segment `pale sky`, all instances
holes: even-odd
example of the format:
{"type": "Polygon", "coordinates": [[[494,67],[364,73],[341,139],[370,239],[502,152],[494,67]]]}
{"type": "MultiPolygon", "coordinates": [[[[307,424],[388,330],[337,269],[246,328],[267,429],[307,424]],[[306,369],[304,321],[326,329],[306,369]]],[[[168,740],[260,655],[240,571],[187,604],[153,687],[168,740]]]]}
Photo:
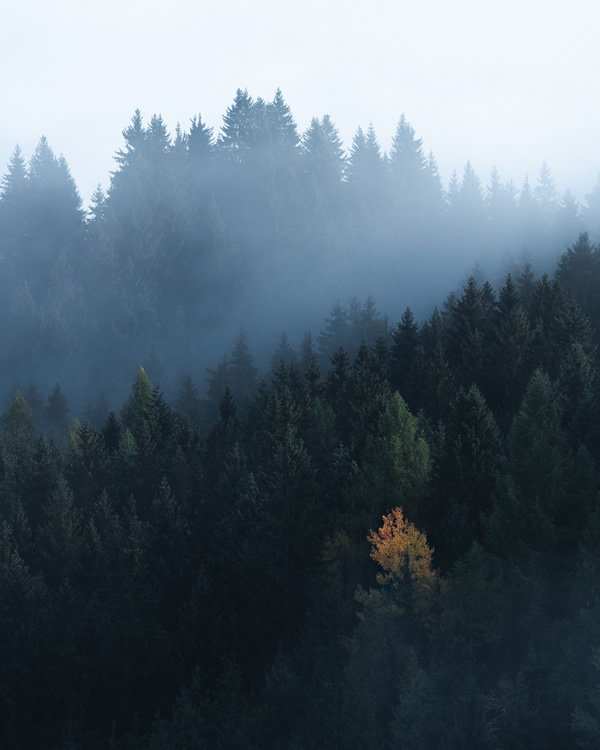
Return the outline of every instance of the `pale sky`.
{"type": "Polygon", "coordinates": [[[217,132],[238,87],[270,100],[280,86],[302,133],[313,116],[331,115],[348,149],[357,127],[373,124],[383,149],[387,150],[402,112],[437,159],[444,184],[470,160],[484,186],[495,163],[503,180],[512,179],[519,188],[526,174],[534,185],[543,160],[547,160],[560,192],[570,187],[579,199],[592,189],[600,169],[600,5],[593,0],[494,0],[374,0],[370,2],[309,0],[298,5],[274,0],[169,1],[141,0],[2,0],[0,11],[0,61],[3,116],[0,131],[0,168],[2,173],[17,142],[28,160],[41,136],[45,135],[56,154],[64,154],[86,205],[98,181],[107,187],[114,154],[122,145],[121,133],[138,107],[146,120],[160,112],[172,133],[178,121],[185,130],[196,113],[217,132]]]}

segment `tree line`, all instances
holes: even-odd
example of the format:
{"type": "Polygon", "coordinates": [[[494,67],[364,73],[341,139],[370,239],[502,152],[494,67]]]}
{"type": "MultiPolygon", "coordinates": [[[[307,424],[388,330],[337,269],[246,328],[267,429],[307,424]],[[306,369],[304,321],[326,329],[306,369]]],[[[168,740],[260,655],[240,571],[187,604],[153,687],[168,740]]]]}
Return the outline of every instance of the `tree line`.
{"type": "Polygon", "coordinates": [[[402,745],[419,748],[592,747],[600,741],[598,631],[600,433],[596,336],[600,251],[584,233],[562,256],[552,276],[535,277],[528,266],[496,288],[472,277],[420,323],[408,307],[393,326],[372,300],[334,305],[318,338],[306,336],[298,352],[283,335],[262,376],[244,336],[212,372],[204,397],[191,376],[184,378],[172,403],[142,367],[118,412],[98,404],[88,416],[72,420],[66,395],[57,384],[45,403],[36,387],[14,393],[0,419],[0,715],[6,748],[289,748],[306,747],[380,748],[402,745]]]}
{"type": "Polygon", "coordinates": [[[98,187],[86,212],[64,157],[57,157],[44,137],[28,162],[17,146],[0,185],[0,316],[5,332],[1,353],[10,375],[2,379],[6,395],[46,373],[45,388],[60,380],[80,402],[101,391],[117,405],[125,396],[132,376],[141,364],[174,395],[180,374],[213,366],[242,322],[272,340],[284,330],[296,340],[319,325],[332,299],[373,296],[396,318],[407,304],[421,320],[465,269],[478,263],[497,286],[506,273],[530,261],[539,273],[550,271],[564,249],[586,229],[593,243],[600,238],[600,181],[580,208],[568,191],[559,197],[549,167],[543,163],[536,182],[518,187],[493,171],[485,188],[469,163],[443,187],[433,154],[427,155],[411,124],[401,116],[388,154],[382,154],[374,128],[358,129],[347,153],[329,115],[314,119],[301,135],[280,90],[269,102],[238,90],[217,135],[198,116],[171,135],[159,114],[145,124],[138,110],[125,130],[107,192],[98,187]]]}

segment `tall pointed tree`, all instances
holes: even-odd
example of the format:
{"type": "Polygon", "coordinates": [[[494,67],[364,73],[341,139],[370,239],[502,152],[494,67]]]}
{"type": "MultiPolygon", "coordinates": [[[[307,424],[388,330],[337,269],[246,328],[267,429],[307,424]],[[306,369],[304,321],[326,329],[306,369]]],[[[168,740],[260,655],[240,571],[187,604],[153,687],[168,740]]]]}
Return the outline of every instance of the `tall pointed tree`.
{"type": "Polygon", "coordinates": [[[558,207],[558,195],[553,177],[545,159],[540,168],[534,194],[539,206],[543,218],[548,225],[552,222],[558,207]]]}
{"type": "Polygon", "coordinates": [[[257,126],[254,105],[254,101],[246,89],[237,89],[233,104],[227,108],[226,113],[223,117],[223,123],[217,143],[218,150],[228,160],[235,164],[243,164],[248,158],[255,143],[257,126]]]}
{"type": "Polygon", "coordinates": [[[303,137],[303,159],[307,174],[315,183],[315,187],[325,192],[327,196],[334,194],[341,183],[345,173],[345,158],[342,143],[337,130],[329,115],[324,115],[321,120],[313,118],[303,137]]]}

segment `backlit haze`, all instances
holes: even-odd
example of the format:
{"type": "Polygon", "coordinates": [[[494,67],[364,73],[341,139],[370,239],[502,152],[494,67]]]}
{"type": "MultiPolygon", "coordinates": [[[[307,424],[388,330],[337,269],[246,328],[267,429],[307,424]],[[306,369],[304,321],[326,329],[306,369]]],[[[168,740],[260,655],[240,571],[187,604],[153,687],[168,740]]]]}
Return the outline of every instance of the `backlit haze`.
{"type": "Polygon", "coordinates": [[[402,112],[437,160],[445,187],[454,168],[460,176],[469,159],[485,187],[495,164],[503,181],[512,179],[519,188],[526,174],[534,184],[542,161],[547,161],[560,193],[570,188],[580,202],[595,183],[600,166],[600,112],[597,94],[600,47],[596,41],[600,7],[588,1],[481,3],[474,0],[379,1],[371,4],[309,1],[294,5],[273,0],[223,0],[162,2],[133,0],[83,3],[72,0],[5,2],[0,11],[0,57],[3,73],[0,166],[3,172],[17,142],[28,160],[41,136],[45,135],[56,154],[64,154],[86,205],[97,183],[107,187],[114,154],[122,145],[121,132],[139,107],[146,121],[159,112],[173,133],[178,121],[185,131],[196,113],[217,132],[238,87],[269,101],[279,86],[302,133],[313,117],[329,113],[348,149],[356,128],[372,122],[383,149],[387,150],[402,112]]]}

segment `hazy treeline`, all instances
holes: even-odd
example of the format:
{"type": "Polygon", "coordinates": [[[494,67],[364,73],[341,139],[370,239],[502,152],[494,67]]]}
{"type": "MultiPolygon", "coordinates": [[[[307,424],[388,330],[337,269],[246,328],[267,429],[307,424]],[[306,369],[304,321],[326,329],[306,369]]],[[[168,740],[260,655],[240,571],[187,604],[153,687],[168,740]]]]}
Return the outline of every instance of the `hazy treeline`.
{"type": "Polygon", "coordinates": [[[261,381],[251,351],[242,336],[212,376],[206,399],[189,377],[171,403],[140,369],[119,412],[72,422],[66,396],[57,385],[45,406],[34,388],[15,393],[0,419],[0,726],[4,748],[181,750],[203,748],[454,748],[586,748],[600,743],[600,596],[596,582],[600,565],[600,399],[594,331],[600,321],[600,252],[584,234],[564,253],[552,277],[535,278],[528,267],[498,289],[472,278],[420,324],[408,308],[393,326],[371,301],[347,309],[337,304],[315,343],[307,336],[298,352],[283,337],[273,354],[269,376],[261,381]],[[214,406],[215,418],[206,422],[205,400],[214,406]]]}
{"type": "Polygon", "coordinates": [[[28,163],[17,147],[3,176],[0,199],[0,319],[5,333],[1,347],[4,392],[25,387],[34,379],[47,393],[58,380],[80,403],[101,391],[115,404],[125,396],[132,375],[141,364],[172,394],[182,373],[199,375],[229,348],[241,324],[252,330],[254,349],[263,356],[284,329],[297,342],[307,329],[317,330],[333,301],[372,296],[395,318],[409,304],[419,319],[477,262],[497,285],[506,271],[527,258],[539,272],[550,268],[562,251],[587,227],[593,241],[600,235],[600,181],[580,208],[568,192],[559,198],[549,168],[544,163],[535,182],[517,187],[494,172],[484,187],[469,163],[443,187],[433,154],[427,156],[411,125],[401,117],[388,154],[382,154],[374,129],[358,130],[347,153],[329,116],[315,118],[302,136],[279,90],[269,103],[239,89],[217,135],[197,117],[172,136],[159,115],[145,124],[137,111],[125,131],[107,193],[98,188],[86,213],[65,159],[56,157],[43,137],[28,163]]]}

